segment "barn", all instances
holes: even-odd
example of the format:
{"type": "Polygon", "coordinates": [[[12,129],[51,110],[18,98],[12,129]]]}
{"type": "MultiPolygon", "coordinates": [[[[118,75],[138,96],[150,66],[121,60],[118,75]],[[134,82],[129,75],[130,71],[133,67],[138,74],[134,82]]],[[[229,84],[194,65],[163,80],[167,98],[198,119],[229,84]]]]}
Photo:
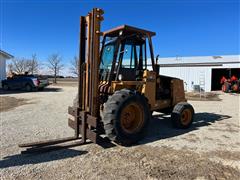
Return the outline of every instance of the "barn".
{"type": "Polygon", "coordinates": [[[2,80],[6,78],[6,60],[13,58],[13,56],[8,53],[4,51],[0,50],[0,87],[2,86],[1,83],[2,80]]]}
{"type": "Polygon", "coordinates": [[[223,56],[205,56],[183,57],[177,57],[159,58],[158,63],[160,66],[160,74],[180,78],[184,80],[184,87],[186,91],[191,91],[195,90],[196,91],[201,90],[207,92],[218,90],[222,89],[221,88],[220,80],[224,75],[227,79],[233,75],[240,79],[240,55],[225,55],[223,56]]]}

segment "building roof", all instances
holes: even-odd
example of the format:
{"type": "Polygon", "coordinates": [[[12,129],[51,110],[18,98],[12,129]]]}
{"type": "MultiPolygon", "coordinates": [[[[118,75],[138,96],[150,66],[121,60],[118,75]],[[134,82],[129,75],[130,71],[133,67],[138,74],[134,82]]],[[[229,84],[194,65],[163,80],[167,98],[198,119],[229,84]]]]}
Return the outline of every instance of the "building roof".
{"type": "Polygon", "coordinates": [[[127,25],[122,25],[117,27],[104,32],[103,33],[104,35],[113,36],[119,35],[120,31],[124,31],[130,33],[136,32],[144,35],[154,36],[157,33],[150,31],[146,30],[131,26],[127,25]]]}
{"type": "Polygon", "coordinates": [[[220,66],[223,64],[240,64],[240,55],[220,55],[216,56],[202,56],[184,57],[175,57],[159,58],[158,63],[160,66],[165,67],[177,67],[182,66],[186,67],[197,66],[220,66]]]}
{"type": "Polygon", "coordinates": [[[7,59],[10,59],[14,57],[14,56],[2,50],[0,50],[0,54],[7,59]]]}

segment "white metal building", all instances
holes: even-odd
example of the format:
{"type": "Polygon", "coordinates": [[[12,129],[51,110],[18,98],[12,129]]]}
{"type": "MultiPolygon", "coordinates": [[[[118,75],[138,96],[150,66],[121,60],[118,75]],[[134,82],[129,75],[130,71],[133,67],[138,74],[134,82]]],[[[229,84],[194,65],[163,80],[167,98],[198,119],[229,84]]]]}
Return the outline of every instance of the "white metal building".
{"type": "Polygon", "coordinates": [[[0,51],[0,87],[2,86],[1,83],[2,80],[6,78],[6,60],[13,58],[13,56],[1,50],[0,51]]]}
{"type": "Polygon", "coordinates": [[[223,75],[227,78],[234,75],[240,79],[240,55],[225,55],[223,56],[206,56],[184,57],[179,57],[159,58],[158,62],[160,65],[160,74],[179,78],[184,80],[185,91],[192,91],[197,88],[207,92],[215,90],[220,90],[221,88],[220,81],[223,75]]]}

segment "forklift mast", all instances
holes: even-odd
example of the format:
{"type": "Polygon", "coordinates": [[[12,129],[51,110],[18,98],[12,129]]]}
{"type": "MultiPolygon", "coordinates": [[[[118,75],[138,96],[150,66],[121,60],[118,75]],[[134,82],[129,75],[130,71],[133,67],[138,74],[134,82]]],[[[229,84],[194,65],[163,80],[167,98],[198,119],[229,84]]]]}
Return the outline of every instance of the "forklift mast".
{"type": "Polygon", "coordinates": [[[103,19],[102,15],[104,14],[103,10],[98,8],[94,8],[87,16],[81,16],[80,21],[80,38],[79,61],[79,74],[78,97],[78,106],[81,111],[87,111],[91,116],[98,117],[98,94],[99,74],[100,54],[99,56],[100,46],[100,35],[101,37],[100,26],[101,22],[103,19]]]}
{"type": "Polygon", "coordinates": [[[79,72],[78,79],[78,100],[77,107],[68,107],[68,113],[72,116],[68,120],[68,125],[75,130],[74,136],[43,141],[20,144],[19,143],[19,147],[23,147],[28,148],[20,153],[24,153],[47,152],[51,150],[61,149],[74,146],[86,144],[88,139],[95,143],[101,140],[97,133],[98,119],[98,98],[99,70],[100,56],[99,58],[100,42],[100,24],[103,19],[103,10],[98,8],[94,8],[87,16],[81,16],[80,21],[80,43],[78,71],[79,72]]]}

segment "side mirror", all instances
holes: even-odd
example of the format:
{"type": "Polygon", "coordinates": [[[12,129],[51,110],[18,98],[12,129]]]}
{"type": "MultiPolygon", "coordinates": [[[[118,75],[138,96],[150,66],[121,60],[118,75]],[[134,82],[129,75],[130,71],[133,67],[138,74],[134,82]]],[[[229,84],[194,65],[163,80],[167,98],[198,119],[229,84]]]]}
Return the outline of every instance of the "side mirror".
{"type": "Polygon", "coordinates": [[[159,73],[160,65],[158,63],[159,53],[156,57],[155,70],[157,75],[159,75],[159,73]]]}
{"type": "Polygon", "coordinates": [[[156,57],[156,64],[158,64],[158,59],[160,55],[158,54],[156,57]]]}

